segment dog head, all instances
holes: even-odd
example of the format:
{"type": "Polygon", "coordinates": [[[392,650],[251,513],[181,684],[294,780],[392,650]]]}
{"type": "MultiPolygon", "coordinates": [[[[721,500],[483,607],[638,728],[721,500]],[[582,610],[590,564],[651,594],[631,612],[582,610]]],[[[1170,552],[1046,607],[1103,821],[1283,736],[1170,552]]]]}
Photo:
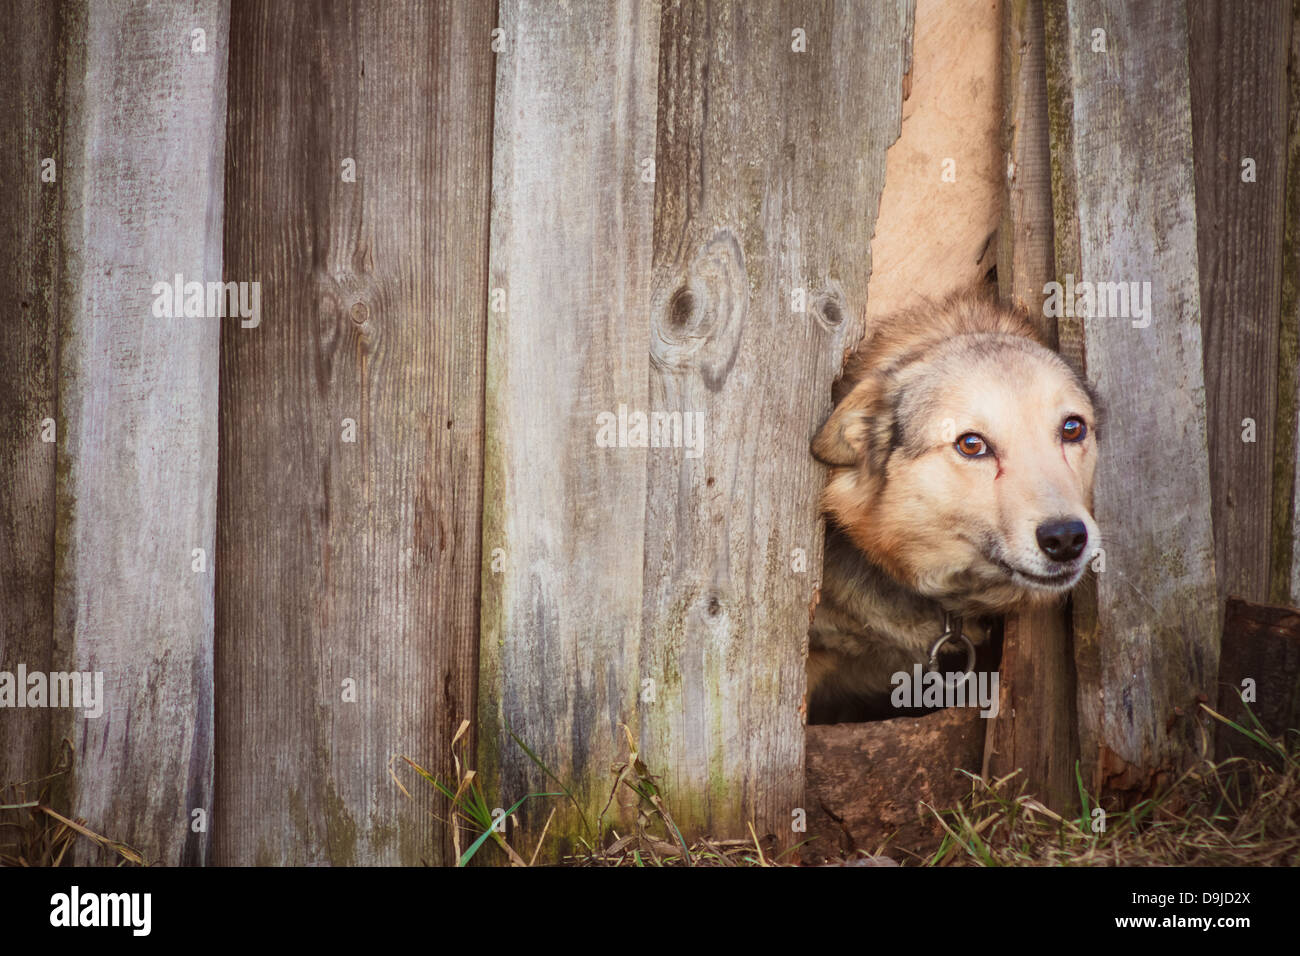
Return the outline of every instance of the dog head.
{"type": "Polygon", "coordinates": [[[966,295],[886,319],[847,364],[845,376],[837,386],[837,406],[813,442],[813,455],[834,468],[823,497],[824,509],[866,555],[911,588],[955,611],[997,613],[1063,595],[1079,581],[1101,541],[1092,510],[1093,477],[1098,451],[1098,410],[1093,391],[1054,353],[1038,342],[1025,316],[983,297],[966,295]]]}

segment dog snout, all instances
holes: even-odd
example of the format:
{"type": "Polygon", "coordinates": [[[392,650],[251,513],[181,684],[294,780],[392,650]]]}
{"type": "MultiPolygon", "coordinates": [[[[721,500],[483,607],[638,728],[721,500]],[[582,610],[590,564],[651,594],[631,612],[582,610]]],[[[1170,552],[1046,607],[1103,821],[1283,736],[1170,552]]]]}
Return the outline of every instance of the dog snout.
{"type": "Polygon", "coordinates": [[[1058,562],[1072,561],[1083,551],[1088,539],[1087,527],[1083,522],[1074,518],[1045,521],[1036,528],[1037,541],[1042,551],[1052,560],[1058,562]]]}

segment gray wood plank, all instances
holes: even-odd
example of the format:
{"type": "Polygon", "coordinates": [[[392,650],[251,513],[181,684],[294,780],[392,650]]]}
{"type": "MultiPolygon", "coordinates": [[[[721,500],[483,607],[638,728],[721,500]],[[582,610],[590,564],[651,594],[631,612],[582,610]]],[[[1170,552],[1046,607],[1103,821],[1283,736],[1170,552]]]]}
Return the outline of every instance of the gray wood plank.
{"type": "MultiPolygon", "coordinates": [[[[1017,0],[1003,4],[1004,53],[1003,68],[1005,153],[1007,157],[1006,194],[999,237],[998,278],[1001,297],[1027,309],[1045,343],[1057,344],[1057,321],[1043,312],[1043,289],[1055,276],[1043,6],[1032,0],[1017,0]]],[[[1052,807],[1066,813],[1078,801],[1073,772],[1078,748],[1074,721],[1075,681],[1068,623],[1063,605],[1029,609],[1007,617],[1004,634],[998,715],[989,721],[984,768],[985,777],[999,778],[1020,769],[1025,789],[1052,807]]]]}
{"type": "Polygon", "coordinates": [[[491,4],[243,2],[234,9],[232,43],[241,53],[231,75],[226,245],[227,278],[261,281],[262,320],[256,328],[223,327],[217,614],[218,809],[213,855],[222,864],[406,864],[451,862],[446,803],[410,772],[401,775],[413,798],[404,797],[388,775],[389,759],[403,753],[444,779],[451,777],[450,739],[461,719],[473,716],[479,561],[483,364],[491,118],[491,4]],[[343,181],[345,159],[355,160],[355,182],[343,181]],[[355,441],[346,441],[345,418],[355,423],[355,441]]]}
{"type": "MultiPolygon", "coordinates": [[[[212,659],[219,318],[155,315],[155,282],[220,280],[228,4],[223,0],[192,0],[178,5],[69,3],[61,9],[67,28],[62,144],[62,276],[60,288],[58,455],[54,609],[55,669],[103,674],[103,716],[92,719],[73,709],[53,712],[53,733],[71,738],[76,754],[69,790],[72,811],[98,832],[135,846],[150,862],[201,863],[207,858],[208,832],[191,829],[192,810],[210,812],[212,791],[212,659]],[[193,549],[204,549],[207,570],[193,570],[193,549]],[[192,30],[204,30],[205,52],[193,50],[192,30]]],[[[102,858],[85,849],[82,863],[102,858]]]]}
{"type": "Polygon", "coordinates": [[[1150,315],[1062,319],[1061,341],[1073,340],[1108,406],[1097,478],[1096,509],[1105,548],[1105,570],[1097,576],[1096,607],[1082,594],[1076,599],[1075,648],[1079,685],[1079,730],[1085,782],[1095,789],[1144,791],[1189,753],[1194,729],[1174,714],[1213,690],[1220,634],[1207,458],[1186,21],[1183,4],[1128,5],[1110,0],[1070,0],[1065,9],[1047,7],[1048,57],[1058,278],[1110,282],[1150,283],[1150,315]],[[1105,51],[1094,51],[1098,30],[1104,31],[1105,51]]]}
{"type": "Polygon", "coordinates": [[[611,789],[610,765],[626,750],[621,723],[633,720],[638,692],[647,449],[599,446],[598,415],[649,411],[647,399],[653,184],[642,180],[643,164],[655,156],[655,69],[658,58],[659,4],[624,0],[575,7],[503,1],[498,19],[506,47],[497,64],[489,288],[502,291],[503,309],[489,312],[483,541],[480,739],[479,765],[489,799],[505,809],[527,793],[556,789],[508,735],[513,731],[574,794],[576,804],[551,800],[526,804],[506,837],[529,856],[553,805],[559,807],[543,852],[552,859],[590,836],[611,789]]]}
{"type": "Polygon", "coordinates": [[[900,133],[903,73],[911,53],[909,4],[701,2],[667,4],[661,26],[650,407],[702,416],[705,443],[698,458],[676,449],[651,450],[646,515],[646,594],[639,676],[655,681],[656,699],[637,706],[642,757],[657,774],[679,827],[720,837],[773,834],[784,846],[799,840],[791,816],[802,804],[804,636],[821,573],[821,531],[816,502],[826,475],[808,453],[808,442],[830,410],[830,389],[846,347],[856,344],[864,328],[871,239],[885,174],[885,151],[900,133]],[[807,52],[791,50],[795,28],[805,31],[807,52]],[[795,311],[794,290],[806,293],[807,310],[795,311]]]}

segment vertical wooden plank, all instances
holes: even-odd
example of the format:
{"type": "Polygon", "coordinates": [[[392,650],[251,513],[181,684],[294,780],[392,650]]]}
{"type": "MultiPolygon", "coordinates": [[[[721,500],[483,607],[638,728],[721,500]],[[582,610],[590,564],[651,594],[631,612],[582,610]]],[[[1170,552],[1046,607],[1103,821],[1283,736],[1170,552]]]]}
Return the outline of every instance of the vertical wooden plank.
{"type": "Polygon", "coordinates": [[[211,808],[213,575],[216,477],[217,317],[157,315],[156,282],[219,280],[228,5],[222,0],[192,0],[178,5],[67,3],[68,34],[61,175],[63,267],[60,297],[57,511],[55,566],[55,668],[103,675],[103,714],[92,719],[82,710],[55,711],[53,733],[70,737],[77,753],[69,788],[73,810],[98,831],[133,845],[151,861],[200,864],[207,856],[207,833],[191,830],[191,810],[211,808]],[[207,570],[195,571],[193,549],[203,549],[207,570]],[[195,49],[194,30],[203,30],[203,50],[195,49]]]}
{"type": "MultiPolygon", "coordinates": [[[[1066,270],[1078,268],[1080,253],[1077,186],[1073,165],[1075,150],[1073,84],[1069,64],[1071,55],[1067,0],[1045,0],[1043,4],[1045,66],[1048,109],[1048,127],[1053,215],[1053,242],[1054,274],[1063,280],[1066,270]]],[[[1071,316],[1055,317],[1057,351],[1079,373],[1085,375],[1087,370],[1082,337],[1082,323],[1071,316]]],[[[1095,607],[1095,581],[1085,581],[1072,595],[1075,622],[1095,616],[1080,609],[1095,607]]],[[[1044,314],[1046,310],[1046,293],[1044,293],[1044,314]]]]}
{"type": "Polygon", "coordinates": [[[1282,259],[1282,284],[1278,358],[1276,440],[1274,449],[1270,602],[1300,606],[1300,532],[1300,443],[1300,23],[1300,0],[1291,0],[1287,26],[1288,69],[1286,147],[1287,151],[1282,259]]]}
{"type": "Polygon", "coordinates": [[[1290,3],[1278,0],[1243,5],[1223,0],[1190,0],[1188,5],[1192,122],[1195,157],[1198,245],[1212,506],[1220,601],[1230,595],[1263,602],[1268,596],[1272,542],[1272,485],[1277,427],[1286,425],[1276,419],[1283,213],[1286,172],[1286,104],[1290,3]]]}
{"type": "MultiPolygon", "coordinates": [[[[1057,339],[1056,319],[1044,314],[1044,287],[1055,277],[1043,8],[1032,0],[1010,0],[1003,6],[1005,191],[997,267],[1000,294],[1005,299],[1027,309],[1044,341],[1054,346],[1057,339]]],[[[1008,616],[1005,624],[998,714],[988,722],[984,775],[998,778],[1019,769],[1028,792],[1063,812],[1075,802],[1074,768],[1078,747],[1074,721],[1075,681],[1069,631],[1063,606],[1047,606],[1008,616]]]]}
{"type": "MultiPolygon", "coordinates": [[[[489,798],[508,808],[525,793],[556,789],[509,737],[513,731],[573,792],[582,814],[565,802],[550,828],[544,852],[553,857],[589,836],[611,790],[610,764],[626,749],[620,724],[633,719],[638,688],[647,451],[632,440],[605,448],[598,440],[598,416],[647,411],[652,184],[641,177],[654,157],[658,3],[633,0],[569,7],[512,0],[501,4],[499,22],[506,49],[498,56],[489,281],[496,305],[489,314],[483,535],[480,766],[489,798]]],[[[509,839],[530,850],[550,810],[550,805],[526,804],[509,839]]]]}
{"type": "Polygon", "coordinates": [[[1089,375],[1107,402],[1108,417],[1100,432],[1103,450],[1097,474],[1096,511],[1105,550],[1105,569],[1096,579],[1096,608],[1077,598],[1075,629],[1081,752],[1089,786],[1117,791],[1146,791],[1185,756],[1192,728],[1175,713],[1213,690],[1218,654],[1219,623],[1211,525],[1196,242],[1196,218],[1187,57],[1187,23],[1182,3],[1131,5],[1109,0],[1073,0],[1047,10],[1048,60],[1058,280],[1133,283],[1150,283],[1150,315],[1133,306],[1089,318],[1061,316],[1061,344],[1078,343],[1089,375]]]}
{"type": "MultiPolygon", "coordinates": [[[[1300,727],[1300,612],[1293,608],[1261,605],[1230,597],[1226,603],[1217,706],[1219,713],[1240,726],[1251,727],[1256,719],[1268,734],[1275,737],[1292,737],[1293,728],[1300,727]],[[1254,700],[1248,704],[1243,699],[1242,691],[1248,679],[1254,690],[1254,700]]],[[[1221,760],[1238,754],[1267,759],[1262,748],[1250,742],[1246,736],[1220,722],[1216,727],[1215,758],[1221,760]]]]}
{"type": "MultiPolygon", "coordinates": [[[[8,304],[0,321],[0,447],[0,670],[13,674],[21,663],[30,671],[50,671],[52,647],[56,443],[42,439],[42,423],[57,416],[57,344],[60,180],[42,181],[41,162],[48,157],[61,166],[59,109],[64,66],[58,50],[61,33],[60,6],[39,0],[25,0],[0,21],[0,47],[9,52],[0,63],[0,182],[5,183],[4,201],[0,202],[0,287],[8,304]]],[[[35,782],[14,792],[3,787],[37,780],[52,770],[51,711],[47,708],[0,709],[0,802],[35,798],[41,787],[35,782]]]]}
{"type": "Polygon", "coordinates": [[[805,634],[821,568],[821,532],[816,506],[825,473],[808,454],[808,442],[829,411],[830,386],[845,351],[863,332],[874,227],[888,148],[899,134],[903,76],[912,29],[908,4],[686,2],[666,5],[660,29],[659,104],[650,387],[650,408],[700,416],[706,431],[698,456],[676,449],[652,449],[649,456],[644,634],[638,677],[655,681],[656,699],[638,703],[639,741],[680,827],[719,836],[744,836],[749,824],[789,845],[794,811],[802,804],[804,658],[797,635],[805,634]]]}
{"type": "Polygon", "coordinates": [[[449,861],[444,802],[421,781],[410,781],[411,801],[389,779],[389,758],[405,753],[446,780],[450,775],[449,738],[473,709],[482,435],[482,378],[492,60],[490,4],[341,2],[238,2],[232,16],[232,45],[242,52],[231,77],[225,247],[228,281],[261,281],[261,321],[254,329],[231,323],[223,329],[218,608],[218,808],[213,852],[222,864],[386,864],[449,861]],[[347,160],[355,161],[355,182],[345,179],[347,160]]]}
{"type": "Polygon", "coordinates": [[[999,250],[997,258],[999,290],[1002,297],[1027,310],[1047,344],[1056,346],[1056,321],[1043,311],[1043,286],[1054,277],[1054,240],[1043,16],[1042,4],[1031,0],[1008,0],[1002,7],[1003,53],[1000,64],[1003,89],[1003,146],[1005,170],[1002,216],[998,234],[999,250]]]}

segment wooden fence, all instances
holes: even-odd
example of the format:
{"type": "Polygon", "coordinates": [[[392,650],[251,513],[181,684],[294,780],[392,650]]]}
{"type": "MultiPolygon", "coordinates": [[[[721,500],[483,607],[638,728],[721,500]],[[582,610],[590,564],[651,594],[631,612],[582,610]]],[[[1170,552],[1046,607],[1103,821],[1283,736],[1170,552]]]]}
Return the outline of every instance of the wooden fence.
{"type": "MultiPolygon", "coordinates": [[[[474,766],[492,807],[563,786],[572,797],[524,803],[510,840],[555,856],[591,838],[597,819],[626,828],[636,807],[610,771],[636,750],[686,836],[770,835],[791,846],[804,802],[803,643],[821,569],[820,469],[807,452],[844,354],[864,333],[873,230],[911,71],[912,3],[583,0],[576,2],[186,0],[173,4],[20,1],[2,22],[0,140],[0,271],[9,302],[0,340],[0,670],[103,672],[105,712],[0,708],[0,784],[49,799],[152,860],[174,864],[452,863],[446,804],[399,759],[402,754],[451,781],[457,756],[474,766]],[[239,282],[253,315],[186,314],[184,283],[239,282]],[[638,438],[637,415],[653,416],[661,448],[638,438]],[[469,720],[468,746],[453,753],[452,736],[469,720]]],[[[1044,318],[1044,328],[1109,398],[1096,512],[1106,537],[1105,569],[1075,602],[1073,628],[1057,613],[1010,622],[1002,715],[989,729],[990,769],[1023,766],[1042,793],[1067,801],[1076,752],[1095,786],[1141,791],[1184,758],[1197,694],[1214,695],[1222,595],[1300,601],[1300,562],[1294,549],[1296,376],[1296,91],[1287,91],[1296,13],[1284,3],[1004,2],[1007,181],[997,260],[1003,291],[1039,312],[1050,279],[1151,282],[1152,322],[1044,318]]]]}

